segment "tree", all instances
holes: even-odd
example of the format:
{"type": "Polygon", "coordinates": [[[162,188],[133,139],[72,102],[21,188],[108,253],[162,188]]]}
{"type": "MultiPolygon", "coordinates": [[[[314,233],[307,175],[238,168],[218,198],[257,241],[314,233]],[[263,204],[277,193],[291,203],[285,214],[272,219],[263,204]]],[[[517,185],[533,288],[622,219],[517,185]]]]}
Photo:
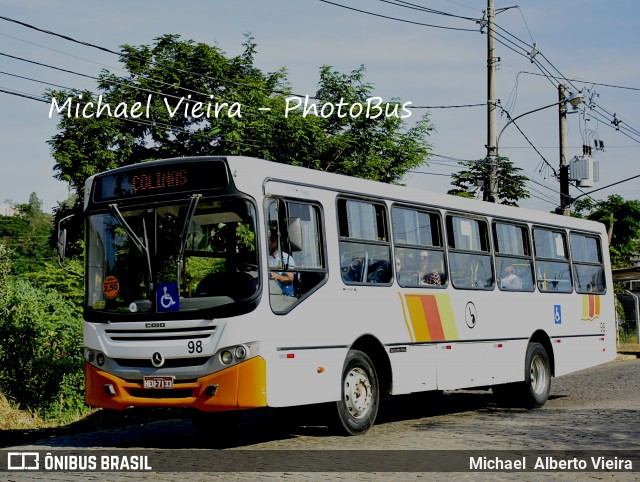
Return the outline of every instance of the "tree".
{"type": "Polygon", "coordinates": [[[606,200],[596,201],[586,198],[574,202],[574,208],[581,216],[583,211],[588,219],[600,222],[606,226],[609,240],[611,261],[613,268],[622,268],[631,265],[630,257],[637,256],[640,251],[640,200],[624,200],[620,195],[609,195],[606,200]]]}
{"type": "Polygon", "coordinates": [[[82,323],[80,313],[55,290],[37,289],[24,279],[8,275],[12,270],[11,251],[0,241],[0,392],[19,405],[42,411],[44,416],[53,417],[68,411],[76,412],[83,409],[83,370],[82,323]]]}
{"type": "Polygon", "coordinates": [[[49,240],[51,229],[51,216],[42,212],[42,203],[35,192],[30,195],[28,204],[15,204],[16,216],[0,216],[0,237],[12,251],[12,269],[14,273],[19,274],[36,272],[42,268],[47,260],[52,260],[54,251],[49,244],[49,240]]]}
{"type": "MultiPolygon", "coordinates": [[[[526,199],[530,197],[529,191],[525,189],[526,176],[519,174],[523,169],[514,166],[512,162],[506,157],[498,157],[497,160],[498,169],[497,173],[498,181],[498,203],[513,206],[518,206],[518,201],[522,199],[526,199]]],[[[452,184],[455,188],[448,191],[448,194],[471,198],[475,198],[482,186],[488,186],[489,168],[486,158],[478,161],[460,162],[459,165],[468,169],[452,174],[452,184]]]]}
{"type": "Polygon", "coordinates": [[[338,111],[325,118],[320,108],[327,103],[361,103],[365,108],[374,88],[364,81],[363,66],[346,76],[327,66],[321,67],[319,87],[316,97],[316,115],[305,115],[302,108],[306,100],[292,96],[284,69],[266,75],[254,66],[255,42],[247,37],[242,55],[229,58],[217,47],[181,40],[175,35],[165,35],[156,39],[152,45],[124,46],[121,60],[129,75],[118,76],[103,70],[98,83],[102,105],[109,104],[113,113],[119,104],[149,106],[149,119],[143,116],[137,119],[104,115],[87,118],[75,115],[75,105],[81,113],[90,100],[96,106],[100,99],[90,92],[52,91],[48,93],[61,106],[66,99],[72,99],[72,116],[60,115],[57,134],[49,141],[55,161],[56,178],[71,183],[81,200],[86,177],[101,171],[158,158],[203,155],[245,155],[388,182],[399,181],[407,171],[425,163],[430,146],[426,139],[432,128],[426,116],[409,129],[399,116],[404,114],[397,102],[392,102],[386,111],[396,112],[398,116],[338,116],[338,111]],[[210,117],[197,115],[205,111],[210,104],[210,117]],[[297,103],[302,104],[295,111],[290,108],[297,103]],[[198,102],[202,102],[201,109],[194,112],[198,102]]]}

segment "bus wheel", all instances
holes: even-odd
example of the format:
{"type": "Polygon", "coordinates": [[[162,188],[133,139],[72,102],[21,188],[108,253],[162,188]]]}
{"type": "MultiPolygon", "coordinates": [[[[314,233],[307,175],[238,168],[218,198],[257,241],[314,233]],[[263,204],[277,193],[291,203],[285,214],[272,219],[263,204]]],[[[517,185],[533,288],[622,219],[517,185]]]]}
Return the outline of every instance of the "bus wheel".
{"type": "Polygon", "coordinates": [[[347,356],[343,370],[342,381],[341,399],[337,402],[337,421],[336,425],[339,430],[349,435],[357,435],[364,434],[374,423],[377,415],[379,404],[379,388],[378,381],[373,364],[365,353],[355,350],[350,350],[347,356]]]}
{"type": "Polygon", "coordinates": [[[530,343],[528,346],[525,361],[525,381],[521,382],[498,385],[493,387],[493,392],[496,397],[499,404],[506,407],[514,407],[537,408],[542,407],[546,402],[549,396],[551,380],[551,371],[548,355],[544,347],[538,343],[530,343]]]}
{"type": "Polygon", "coordinates": [[[551,381],[551,372],[549,358],[545,349],[540,343],[530,343],[527,350],[525,374],[525,389],[524,398],[525,406],[529,408],[538,408],[543,406],[546,402],[550,393],[551,381]]]}

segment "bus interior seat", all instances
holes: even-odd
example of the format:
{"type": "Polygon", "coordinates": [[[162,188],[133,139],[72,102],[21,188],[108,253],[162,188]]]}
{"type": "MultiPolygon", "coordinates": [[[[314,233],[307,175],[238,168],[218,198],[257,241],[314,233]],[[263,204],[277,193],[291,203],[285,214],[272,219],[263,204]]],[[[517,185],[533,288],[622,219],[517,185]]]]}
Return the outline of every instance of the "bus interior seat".
{"type": "Polygon", "coordinates": [[[368,272],[367,281],[373,283],[386,283],[390,282],[391,278],[391,267],[389,262],[385,260],[378,260],[373,262],[369,265],[368,272]]]}

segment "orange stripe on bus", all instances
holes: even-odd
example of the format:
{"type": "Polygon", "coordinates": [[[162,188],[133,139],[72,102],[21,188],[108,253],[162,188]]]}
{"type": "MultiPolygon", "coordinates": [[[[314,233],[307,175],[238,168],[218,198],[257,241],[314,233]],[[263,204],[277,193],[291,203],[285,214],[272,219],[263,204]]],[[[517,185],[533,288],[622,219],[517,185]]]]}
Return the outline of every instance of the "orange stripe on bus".
{"type": "Polygon", "coordinates": [[[431,337],[431,341],[441,341],[445,339],[439,312],[437,301],[433,295],[423,295],[421,298],[427,324],[431,337]]]}
{"type": "Polygon", "coordinates": [[[448,294],[440,293],[442,294],[427,295],[409,294],[405,295],[407,309],[409,313],[410,326],[407,319],[406,312],[404,312],[405,320],[409,332],[411,337],[413,331],[412,341],[430,341],[457,340],[458,336],[452,307],[450,298],[448,294]]]}
{"type": "Polygon", "coordinates": [[[595,304],[594,295],[588,295],[589,303],[589,318],[592,319],[594,318],[595,312],[595,304]]]}

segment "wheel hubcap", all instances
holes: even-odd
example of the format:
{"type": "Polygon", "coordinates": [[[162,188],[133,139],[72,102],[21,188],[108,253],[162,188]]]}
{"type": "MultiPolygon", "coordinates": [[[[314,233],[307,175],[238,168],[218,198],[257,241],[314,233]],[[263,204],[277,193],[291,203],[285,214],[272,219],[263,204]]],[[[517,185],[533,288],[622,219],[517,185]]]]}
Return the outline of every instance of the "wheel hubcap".
{"type": "Polygon", "coordinates": [[[372,395],[372,391],[370,381],[365,371],[360,368],[354,368],[346,375],[344,383],[344,400],[349,413],[355,418],[363,418],[371,407],[372,395]]]}
{"type": "Polygon", "coordinates": [[[537,356],[532,360],[530,372],[530,377],[532,389],[535,394],[541,395],[545,392],[547,384],[547,375],[546,366],[545,362],[541,356],[537,356]]]}

